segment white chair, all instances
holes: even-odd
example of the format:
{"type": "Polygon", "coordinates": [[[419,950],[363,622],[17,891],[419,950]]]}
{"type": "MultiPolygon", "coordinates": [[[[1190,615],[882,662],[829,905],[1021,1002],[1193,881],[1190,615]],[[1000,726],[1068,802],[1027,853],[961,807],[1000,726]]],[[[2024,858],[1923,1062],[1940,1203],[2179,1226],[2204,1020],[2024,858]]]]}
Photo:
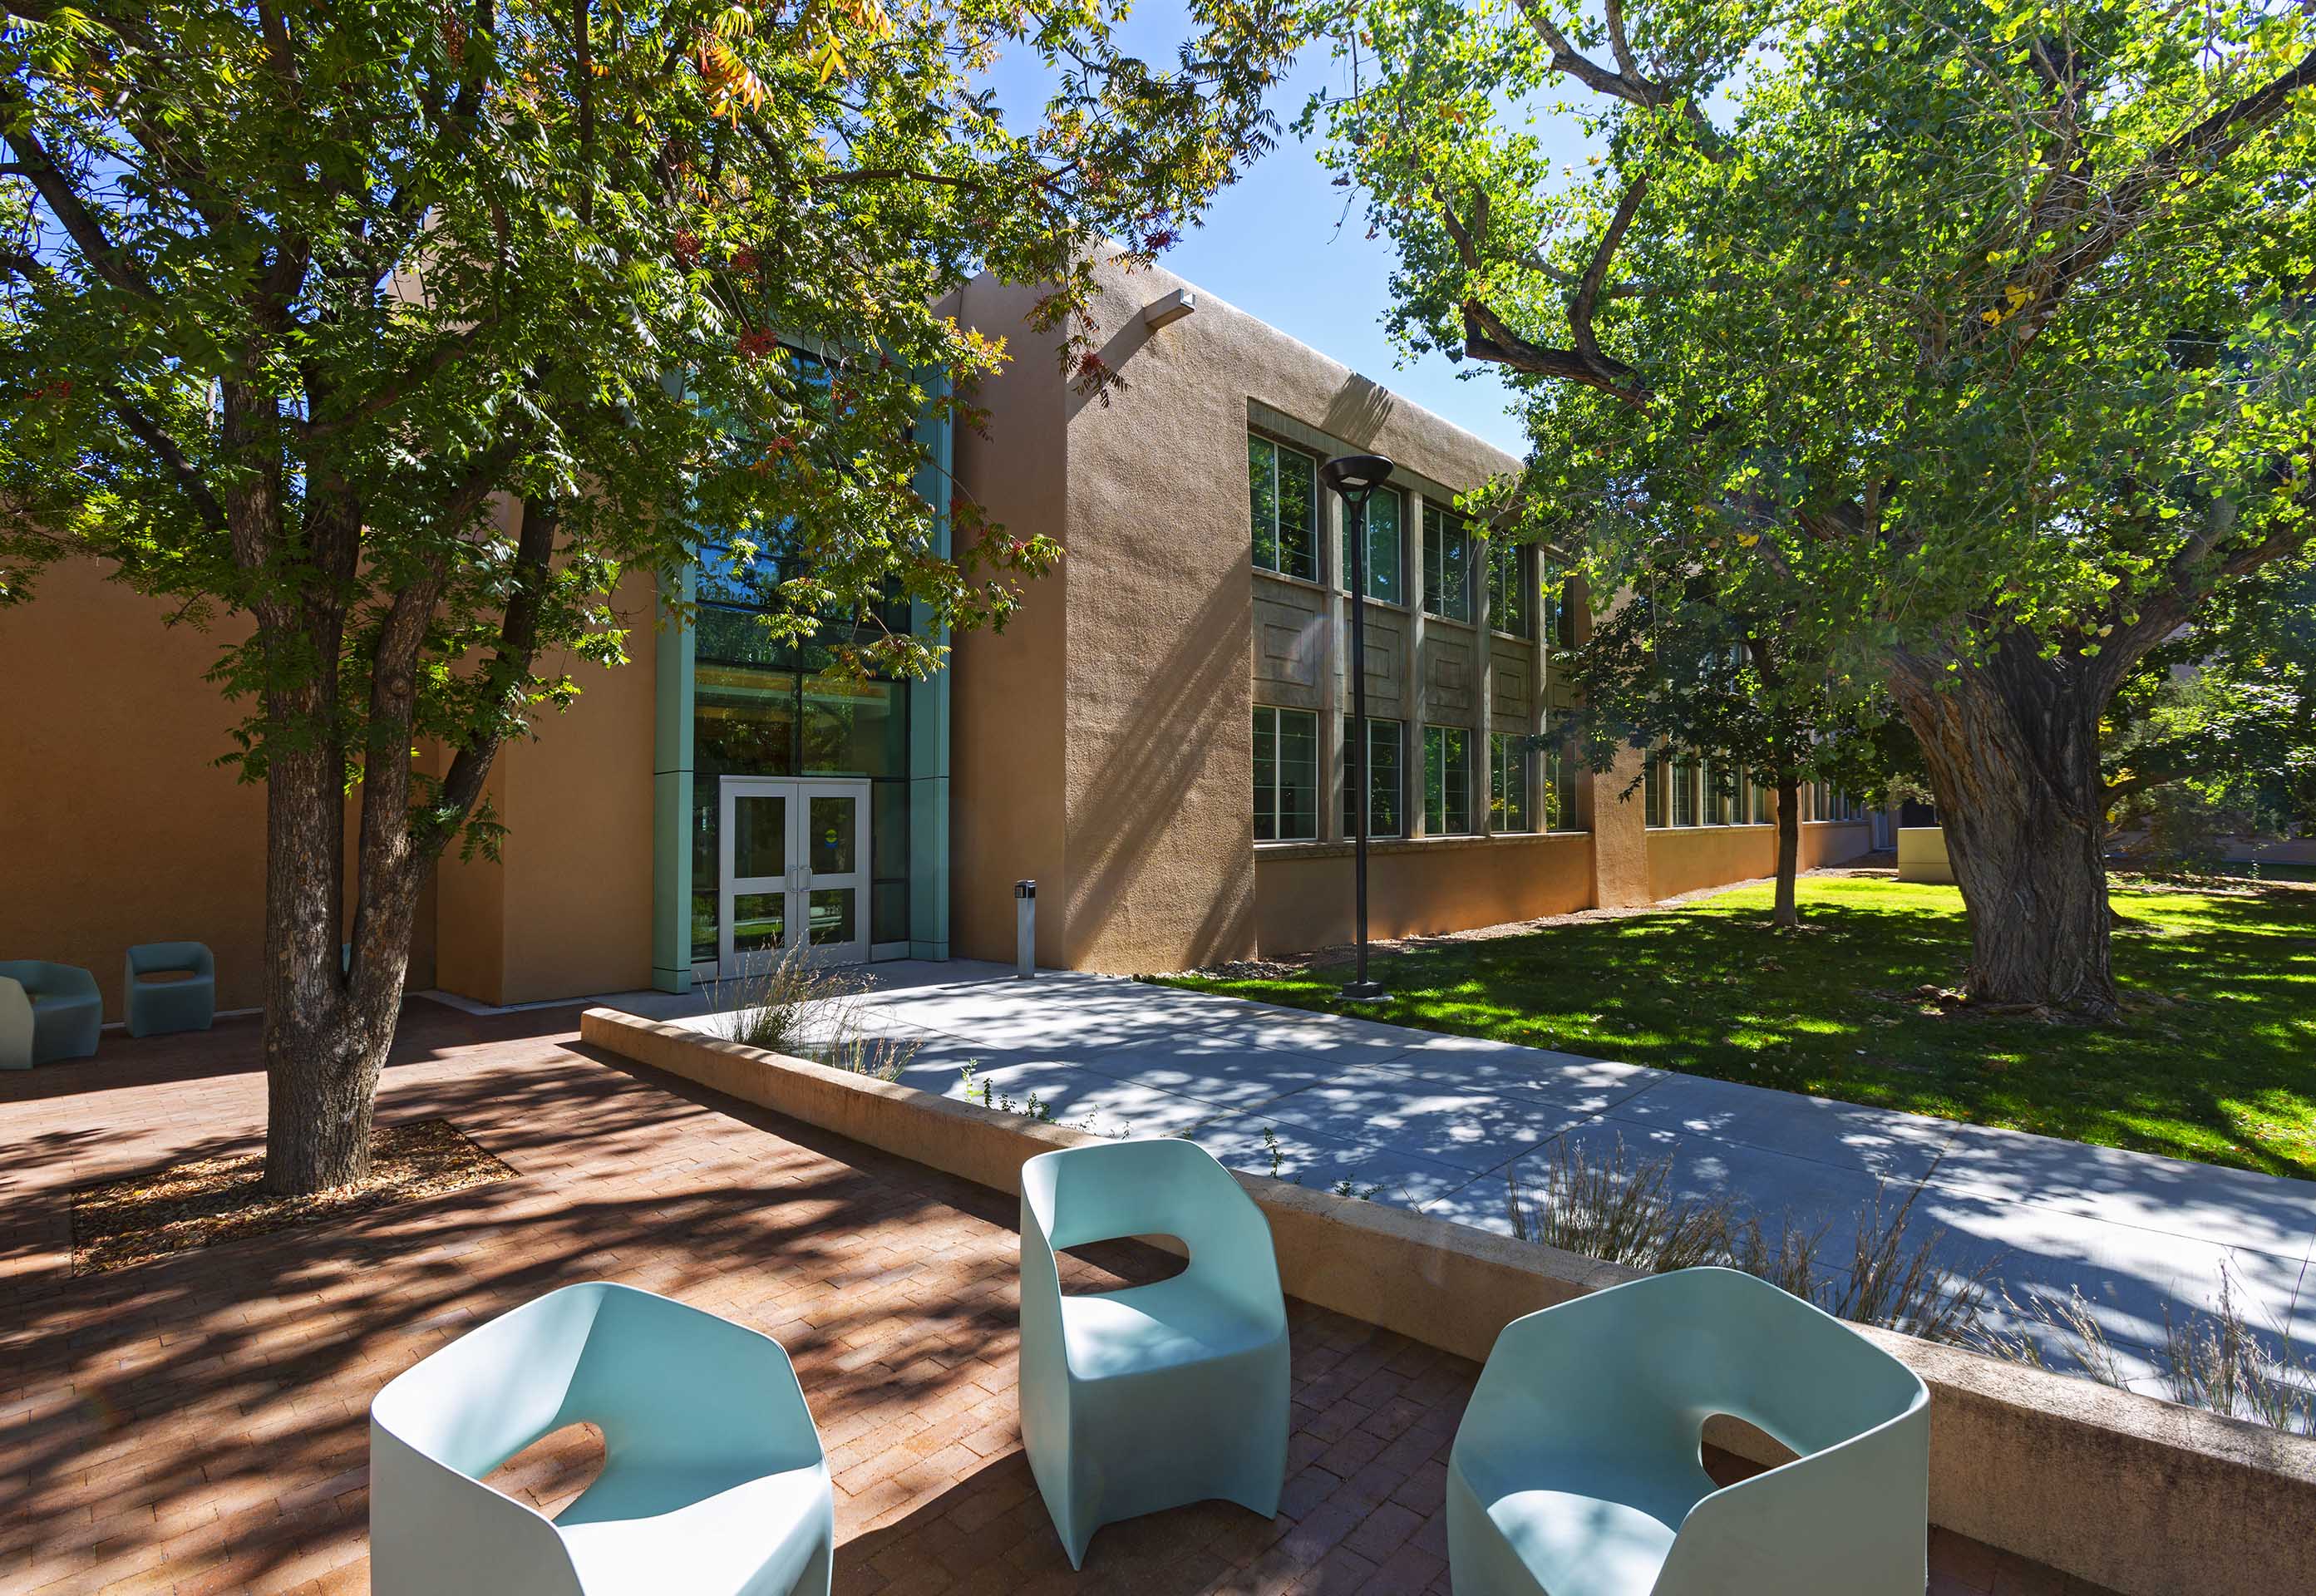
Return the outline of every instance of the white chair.
{"type": "Polygon", "coordinates": [[[1451,1581],[1456,1596],[1921,1596],[1927,1579],[1929,1397],[1920,1378],[1841,1322],[1754,1277],[1724,1269],[1688,1269],[1617,1287],[1517,1319],[1500,1333],[1451,1449],[1447,1494],[1451,1581]],[[1701,1429],[1716,1413],[1750,1422],[1802,1456],[1729,1487],[1716,1487],[1702,1467],[1701,1429]]]}
{"type": "Polygon", "coordinates": [[[1199,1146],[1176,1138],[1109,1143],[1038,1155],[1022,1165],[1020,1404],[1024,1441],[1034,1476],[1074,1568],[1099,1525],[1214,1497],[1235,1502],[1267,1518],[1275,1515],[1284,1477],[1290,1388],[1286,1315],[1268,1222],[1235,1179],[1199,1146]],[[1187,1268],[1162,1281],[1107,1293],[1062,1296],[1055,1253],[1103,1239],[1171,1235],[1188,1247],[1187,1268]]]}
{"type": "Polygon", "coordinates": [[[834,1537],[832,1485],[818,1435],[787,1353],[769,1336],[631,1287],[592,1282],[559,1289],[497,1318],[430,1355],[381,1389],[371,1408],[371,1589],[375,1596],[593,1596],[681,1592],[687,1596],[828,1596],[834,1537]],[[480,1483],[480,1477],[543,1436],[583,1420],[601,1429],[607,1461],[598,1478],[553,1520],[480,1483]]]}

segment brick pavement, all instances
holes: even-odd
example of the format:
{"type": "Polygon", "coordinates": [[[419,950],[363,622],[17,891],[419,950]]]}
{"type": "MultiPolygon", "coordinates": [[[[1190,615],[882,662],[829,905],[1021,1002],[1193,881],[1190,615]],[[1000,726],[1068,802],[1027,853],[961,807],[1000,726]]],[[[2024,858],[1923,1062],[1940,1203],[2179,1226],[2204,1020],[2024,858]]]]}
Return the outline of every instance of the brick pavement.
{"type": "MultiPolygon", "coordinates": [[[[1445,1596],[1444,1459],[1474,1367],[1345,1317],[1292,1305],[1296,1415],[1286,1502],[1274,1521],[1213,1502],[1101,1530],[1082,1574],[1071,1574],[1020,1452],[1013,1394],[1016,1241],[1010,1199],[581,1048],[572,1009],[483,1019],[414,1001],[380,1094],[382,1119],[444,1117],[518,1171],[515,1178],[307,1231],[251,1239],[89,1279],[70,1280],[67,1192],[77,1183],[258,1145],[264,1098],[254,1021],[229,1021],[203,1035],[132,1042],[110,1032],[100,1057],[0,1080],[0,1592],[361,1591],[366,1585],[366,1405],[383,1382],[471,1324],[563,1283],[608,1278],[662,1291],[772,1333],[795,1356],[839,1485],[837,1596],[1332,1596],[1335,1592],[1445,1596]]],[[[1933,1596],[2088,1592],[2044,1570],[1939,1531],[1932,1538],[1933,1596]]],[[[601,1443],[575,1428],[512,1459],[494,1482],[551,1511],[585,1485],[601,1443]]],[[[1070,1267],[1081,1289],[1155,1277],[1171,1262],[1131,1244],[1099,1248],[1070,1267]]]]}

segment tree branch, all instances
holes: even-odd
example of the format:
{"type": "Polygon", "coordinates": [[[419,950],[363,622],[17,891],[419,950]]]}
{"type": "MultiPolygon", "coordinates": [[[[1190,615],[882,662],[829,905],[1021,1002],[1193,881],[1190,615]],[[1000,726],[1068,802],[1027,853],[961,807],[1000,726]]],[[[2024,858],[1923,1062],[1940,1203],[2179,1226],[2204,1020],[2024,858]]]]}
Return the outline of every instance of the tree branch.
{"type": "Polygon", "coordinates": [[[159,294],[136,272],[106,234],[102,226],[30,127],[31,107],[26,101],[13,95],[0,100],[0,109],[15,126],[4,137],[18,156],[17,164],[101,281],[157,308],[164,303],[159,294]]]}

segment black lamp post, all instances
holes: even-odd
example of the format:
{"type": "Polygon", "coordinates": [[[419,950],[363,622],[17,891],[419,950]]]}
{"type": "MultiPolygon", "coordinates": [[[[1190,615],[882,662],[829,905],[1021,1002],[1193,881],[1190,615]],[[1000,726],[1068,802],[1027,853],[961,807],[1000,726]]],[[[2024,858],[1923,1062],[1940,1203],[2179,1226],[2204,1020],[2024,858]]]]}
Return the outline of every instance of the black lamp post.
{"type": "Polygon", "coordinates": [[[1367,499],[1388,481],[1394,466],[1380,455],[1350,455],[1328,459],[1320,475],[1342,499],[1350,512],[1352,723],[1350,772],[1354,796],[1356,977],[1341,990],[1344,999],[1363,1003],[1381,1000],[1385,994],[1382,986],[1367,977],[1367,851],[1370,821],[1369,744],[1366,702],[1364,656],[1364,622],[1366,561],[1366,513],[1367,499]]]}

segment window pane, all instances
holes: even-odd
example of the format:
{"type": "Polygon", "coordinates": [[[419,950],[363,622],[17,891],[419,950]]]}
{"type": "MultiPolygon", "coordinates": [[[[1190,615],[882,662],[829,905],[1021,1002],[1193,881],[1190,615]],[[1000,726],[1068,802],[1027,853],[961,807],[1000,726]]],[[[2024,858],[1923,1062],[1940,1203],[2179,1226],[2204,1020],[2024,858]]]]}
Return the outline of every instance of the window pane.
{"type": "Polygon", "coordinates": [[[796,700],[796,674],[744,666],[701,664],[695,672],[696,769],[703,773],[787,775],[795,773],[796,700]]]}
{"type": "Polygon", "coordinates": [[[807,864],[815,875],[848,874],[857,869],[857,839],[860,799],[851,795],[815,795],[810,800],[808,813],[807,864]]]}
{"type": "Polygon", "coordinates": [[[909,884],[905,881],[877,883],[872,888],[871,903],[872,941],[880,944],[909,940],[909,884]]]}
{"type": "Polygon", "coordinates": [[[1528,636],[1530,613],[1528,584],[1521,578],[1527,564],[1523,547],[1506,539],[1494,539],[1489,542],[1489,582],[1491,628],[1523,638],[1528,636]]]}
{"type": "Polygon", "coordinates": [[[808,894],[807,923],[811,945],[843,944],[856,941],[856,891],[851,888],[815,889],[808,894]]]}
{"type": "Polygon", "coordinates": [[[1530,829],[1528,796],[1528,757],[1523,738],[1495,732],[1491,735],[1491,780],[1490,800],[1491,828],[1499,832],[1526,832],[1530,829]]]}
{"type": "Polygon", "coordinates": [[[1278,713],[1277,757],[1278,778],[1278,825],[1279,840],[1315,840],[1319,761],[1316,716],[1310,712],[1280,709],[1278,713]]]}
{"type": "Polygon", "coordinates": [[[733,898],[733,943],[735,953],[778,950],[785,944],[787,893],[781,891],[762,894],[735,894],[733,898]]]}
{"type": "Polygon", "coordinates": [[[1253,777],[1254,833],[1257,842],[1277,841],[1277,760],[1276,710],[1258,706],[1253,711],[1253,777]]]}
{"type": "Polygon", "coordinates": [[[1665,825],[1665,802],[1666,768],[1661,757],[1651,755],[1647,762],[1644,786],[1644,825],[1660,828],[1665,825]]]}
{"type": "Polygon", "coordinates": [[[788,811],[786,797],[778,793],[735,796],[733,805],[735,832],[733,844],[735,879],[756,878],[780,876],[787,870],[788,811]]]}
{"type": "MultiPolygon", "coordinates": [[[[1376,494],[1367,505],[1366,580],[1367,596],[1383,602],[1403,603],[1403,500],[1395,489],[1376,494]]],[[[1350,516],[1347,509],[1342,531],[1342,561],[1339,584],[1348,590],[1350,583],[1351,551],[1350,516]]]]}
{"type": "Polygon", "coordinates": [[[1750,817],[1753,824],[1767,824],[1770,818],[1769,807],[1770,789],[1763,784],[1757,782],[1750,786],[1750,817]]]}
{"type": "Polygon", "coordinates": [[[1310,580],[1319,579],[1316,534],[1317,462],[1310,457],[1282,447],[1277,450],[1278,569],[1285,574],[1310,580]]]}
{"type": "Polygon", "coordinates": [[[804,679],[802,729],[804,774],[904,776],[909,772],[905,686],[896,682],[815,674],[804,679]]]}
{"type": "Polygon", "coordinates": [[[1577,831],[1581,829],[1577,803],[1577,762],[1558,751],[1547,754],[1546,778],[1551,812],[1545,826],[1547,831],[1577,831]]]}
{"type": "MultiPolygon", "coordinates": [[[[1368,772],[1370,795],[1368,834],[1371,837],[1394,837],[1403,834],[1401,814],[1401,721],[1370,718],[1368,724],[1368,772]]],[[[1351,723],[1348,718],[1343,723],[1345,758],[1342,815],[1343,835],[1350,837],[1356,835],[1357,816],[1355,806],[1356,781],[1351,723]]]]}
{"type": "Polygon", "coordinates": [[[1468,733],[1462,728],[1427,727],[1425,730],[1425,817],[1427,832],[1442,835],[1468,834],[1471,830],[1469,749],[1468,733]]]}
{"type": "Polygon", "coordinates": [[[1273,571],[1279,569],[1277,533],[1278,510],[1276,472],[1276,447],[1267,440],[1250,434],[1248,440],[1251,526],[1252,561],[1257,568],[1273,571]]]}
{"type": "Polygon", "coordinates": [[[1462,521],[1427,504],[1425,514],[1425,583],[1424,607],[1427,612],[1450,620],[1468,621],[1471,617],[1470,539],[1462,521]]]}
{"type": "Polygon", "coordinates": [[[1697,785],[1698,767],[1695,761],[1677,759],[1671,768],[1672,798],[1672,825],[1676,826],[1696,826],[1699,822],[1697,801],[1697,785]]]}

